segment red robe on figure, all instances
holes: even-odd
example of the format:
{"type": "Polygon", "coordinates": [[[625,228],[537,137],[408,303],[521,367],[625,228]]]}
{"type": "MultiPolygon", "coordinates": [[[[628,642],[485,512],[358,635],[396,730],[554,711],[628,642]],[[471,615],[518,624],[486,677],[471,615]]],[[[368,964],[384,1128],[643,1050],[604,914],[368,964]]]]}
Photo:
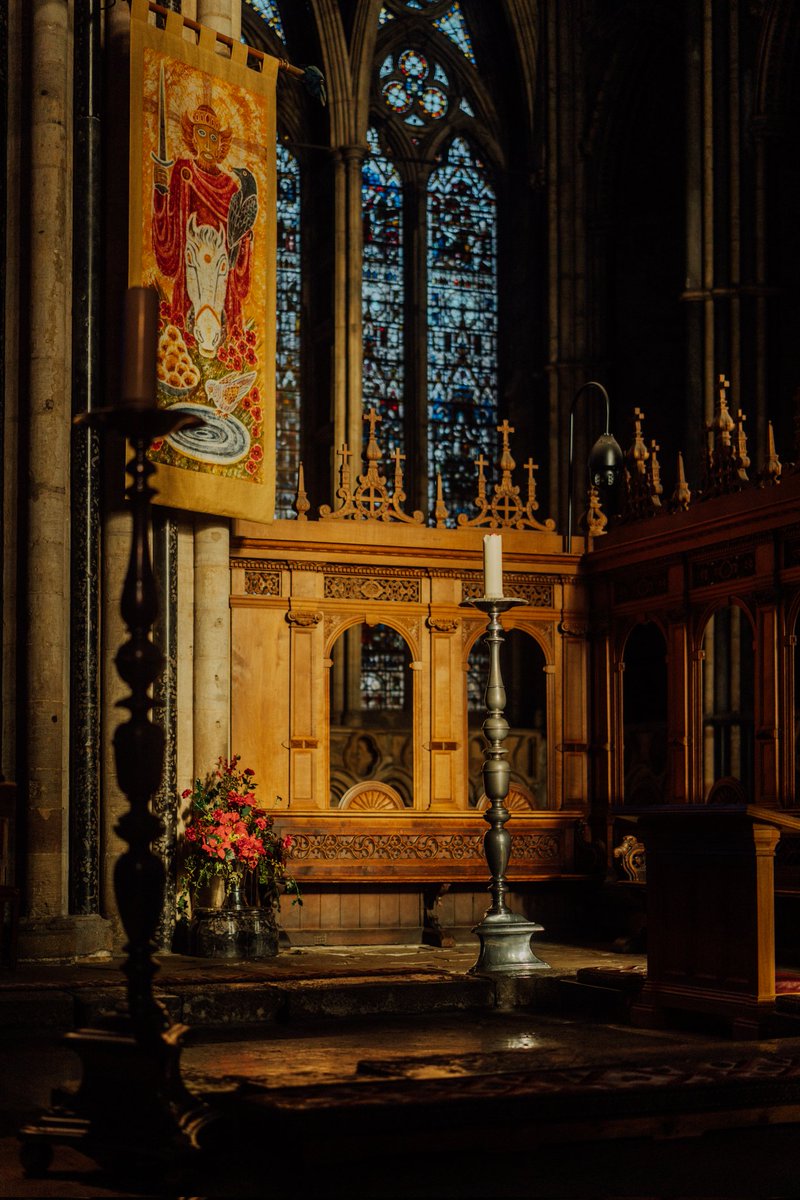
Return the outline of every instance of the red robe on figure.
{"type": "MultiPolygon", "coordinates": [[[[194,214],[197,225],[210,225],[216,229],[222,224],[227,243],[227,221],[231,198],[238,189],[238,185],[225,171],[202,169],[194,159],[179,158],[172,168],[168,193],[154,188],[152,238],[159,271],[175,280],[171,301],[172,319],[180,318],[180,324],[186,329],[186,317],[191,305],[186,286],[185,245],[189,217],[194,214]]],[[[251,274],[251,237],[247,234],[240,243],[236,263],[228,278],[225,304],[226,336],[241,326],[242,306],[250,290],[251,274]]]]}

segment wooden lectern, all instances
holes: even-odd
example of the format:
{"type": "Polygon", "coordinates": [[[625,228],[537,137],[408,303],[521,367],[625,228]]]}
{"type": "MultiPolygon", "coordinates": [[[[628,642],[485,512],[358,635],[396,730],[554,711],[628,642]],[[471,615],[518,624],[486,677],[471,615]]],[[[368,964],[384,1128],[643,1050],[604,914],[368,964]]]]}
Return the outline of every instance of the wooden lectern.
{"type": "Polygon", "coordinates": [[[677,805],[646,809],[618,809],[617,816],[636,819],[637,832],[646,849],[647,873],[648,960],[646,984],[631,1016],[638,1025],[659,1025],[671,1010],[691,1011],[718,1017],[728,1022],[733,1037],[756,1037],[764,1032],[765,1020],[773,1014],[775,994],[774,851],[783,832],[800,833],[800,818],[753,805],[722,806],[677,805]]]}

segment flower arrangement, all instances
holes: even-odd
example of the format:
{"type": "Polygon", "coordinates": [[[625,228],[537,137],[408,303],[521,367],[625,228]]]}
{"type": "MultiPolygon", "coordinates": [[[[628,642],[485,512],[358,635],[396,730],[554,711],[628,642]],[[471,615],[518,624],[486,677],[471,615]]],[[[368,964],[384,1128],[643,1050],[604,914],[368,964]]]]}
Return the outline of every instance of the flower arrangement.
{"type": "Polygon", "coordinates": [[[252,768],[240,769],[241,756],[235,755],[230,760],[220,757],[215,768],[204,780],[196,779],[193,788],[186,788],[181,797],[190,803],[185,835],[185,858],[180,878],[179,911],[185,911],[189,895],[218,875],[224,879],[226,895],[233,887],[239,887],[246,873],[257,879],[271,904],[277,905],[281,883],[286,892],[294,895],[294,903],[302,903],[296,881],[286,870],[286,855],[292,843],[291,836],[280,837],[273,830],[273,817],[256,803],[255,795],[256,785],[252,768]]]}

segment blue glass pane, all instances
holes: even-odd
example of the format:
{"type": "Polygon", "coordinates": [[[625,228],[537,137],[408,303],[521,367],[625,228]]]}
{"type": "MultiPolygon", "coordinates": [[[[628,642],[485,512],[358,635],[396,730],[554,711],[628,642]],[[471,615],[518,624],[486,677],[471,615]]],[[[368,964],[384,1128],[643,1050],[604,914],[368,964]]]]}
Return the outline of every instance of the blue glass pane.
{"type": "Polygon", "coordinates": [[[376,433],[386,463],[391,451],[404,446],[403,373],[403,299],[402,190],[400,177],[392,163],[381,150],[376,131],[370,128],[367,135],[370,152],[362,167],[363,264],[362,269],[363,364],[363,399],[366,412],[373,406],[383,419],[376,433]]]}
{"type": "Polygon", "coordinates": [[[486,169],[462,138],[453,140],[444,164],[430,176],[427,201],[428,223],[428,441],[429,509],[434,510],[436,473],[441,472],[449,512],[470,511],[477,488],[474,461],[482,450],[493,456],[496,440],[497,408],[497,297],[496,202],[486,169]]]}
{"type": "Polygon", "coordinates": [[[275,0],[247,0],[247,2],[266,22],[275,34],[283,41],[285,41],[285,37],[279,9],[275,0]]]}
{"type": "Polygon", "coordinates": [[[433,26],[450,39],[473,65],[475,65],[475,58],[466,24],[460,5],[459,0],[455,0],[451,8],[440,18],[433,21],[433,26]]]}
{"type": "Polygon", "coordinates": [[[400,634],[385,625],[370,626],[361,624],[361,709],[369,711],[402,710],[406,703],[406,682],[410,659],[408,647],[400,634]]]}
{"type": "Polygon", "coordinates": [[[276,358],[276,517],[293,517],[300,455],[301,398],[300,393],[300,328],[301,284],[300,235],[300,175],[297,160],[281,142],[277,145],[277,335],[276,358]]]}
{"type": "Polygon", "coordinates": [[[469,713],[478,713],[485,714],[486,710],[485,701],[485,694],[488,681],[490,661],[489,649],[482,635],[471,649],[468,661],[467,676],[467,701],[469,713]]]}

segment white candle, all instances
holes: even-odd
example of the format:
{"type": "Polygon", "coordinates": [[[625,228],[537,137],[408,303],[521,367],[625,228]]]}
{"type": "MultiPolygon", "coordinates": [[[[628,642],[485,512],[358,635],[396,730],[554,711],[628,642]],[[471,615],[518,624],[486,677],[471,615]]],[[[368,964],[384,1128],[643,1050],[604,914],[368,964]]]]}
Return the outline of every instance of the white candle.
{"type": "Polygon", "coordinates": [[[503,596],[502,566],[502,539],[500,534],[484,535],[483,542],[484,568],[484,595],[488,598],[499,598],[503,596]]]}

